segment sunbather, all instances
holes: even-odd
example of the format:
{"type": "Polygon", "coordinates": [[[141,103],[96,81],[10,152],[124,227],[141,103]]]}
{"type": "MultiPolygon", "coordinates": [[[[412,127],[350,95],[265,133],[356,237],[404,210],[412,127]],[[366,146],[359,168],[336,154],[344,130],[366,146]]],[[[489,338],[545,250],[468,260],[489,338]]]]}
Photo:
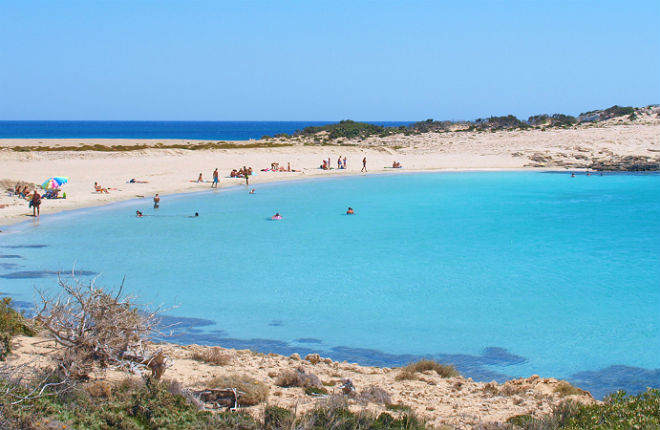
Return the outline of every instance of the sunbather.
{"type": "Polygon", "coordinates": [[[103,188],[102,186],[97,183],[99,182],[95,182],[94,184],[95,190],[96,192],[101,193],[109,193],[108,189],[107,188],[103,188]]]}

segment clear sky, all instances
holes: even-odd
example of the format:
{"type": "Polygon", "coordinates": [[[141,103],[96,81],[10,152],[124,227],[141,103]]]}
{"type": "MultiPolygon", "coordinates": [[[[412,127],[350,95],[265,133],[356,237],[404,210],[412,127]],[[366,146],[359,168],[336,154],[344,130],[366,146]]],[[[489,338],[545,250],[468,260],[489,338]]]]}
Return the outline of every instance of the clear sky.
{"type": "Polygon", "coordinates": [[[577,113],[616,104],[641,106],[660,102],[660,0],[434,1],[342,1],[310,1],[79,0],[0,0],[0,119],[201,120],[381,120],[466,119],[512,113],[523,119],[534,113],[577,113]]]}

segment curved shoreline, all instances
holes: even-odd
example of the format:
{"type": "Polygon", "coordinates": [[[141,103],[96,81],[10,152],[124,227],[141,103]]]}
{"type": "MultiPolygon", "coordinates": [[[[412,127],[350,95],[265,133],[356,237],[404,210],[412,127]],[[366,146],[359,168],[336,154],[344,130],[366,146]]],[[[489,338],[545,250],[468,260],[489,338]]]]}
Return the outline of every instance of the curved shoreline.
{"type": "MultiPolygon", "coordinates": [[[[366,174],[355,172],[327,172],[295,177],[275,177],[263,182],[256,182],[253,186],[264,185],[284,185],[288,183],[307,182],[318,180],[331,180],[371,175],[399,175],[422,174],[467,172],[550,172],[565,173],[567,170],[544,168],[462,168],[458,169],[436,168],[428,168],[417,170],[382,170],[371,171],[366,174]]],[[[142,200],[150,200],[153,196],[140,196],[123,195],[118,198],[97,203],[89,200],[64,208],[57,208],[55,211],[41,214],[48,219],[55,215],[63,215],[81,210],[111,206],[116,204],[142,200]]],[[[159,193],[160,197],[187,196],[211,192],[235,191],[245,185],[239,184],[232,184],[220,188],[215,191],[211,189],[201,190],[193,190],[189,189],[183,190],[176,188],[159,193]]],[[[13,215],[3,220],[0,228],[11,230],[23,224],[35,221],[35,218],[25,219],[21,218],[28,215],[13,215]]],[[[577,172],[586,170],[580,168],[570,169],[577,172]]]]}

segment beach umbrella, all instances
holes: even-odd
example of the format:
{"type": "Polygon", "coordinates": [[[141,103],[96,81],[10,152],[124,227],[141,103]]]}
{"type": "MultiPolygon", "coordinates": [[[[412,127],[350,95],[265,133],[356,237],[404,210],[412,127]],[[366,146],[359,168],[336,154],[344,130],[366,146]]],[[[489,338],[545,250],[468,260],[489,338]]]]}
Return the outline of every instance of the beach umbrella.
{"type": "Polygon", "coordinates": [[[44,189],[56,189],[60,187],[64,184],[68,182],[68,178],[64,177],[53,177],[48,179],[41,184],[41,188],[44,189]]]}

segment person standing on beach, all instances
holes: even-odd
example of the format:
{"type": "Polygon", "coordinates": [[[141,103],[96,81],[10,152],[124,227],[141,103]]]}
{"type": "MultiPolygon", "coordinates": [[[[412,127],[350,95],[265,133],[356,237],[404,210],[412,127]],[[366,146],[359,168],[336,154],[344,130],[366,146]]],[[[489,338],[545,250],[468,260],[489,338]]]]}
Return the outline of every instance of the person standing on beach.
{"type": "Polygon", "coordinates": [[[367,160],[366,155],[363,159],[363,169],[362,167],[361,172],[365,172],[366,174],[367,170],[367,160]]]}
{"type": "Polygon", "coordinates": [[[38,191],[35,189],[34,193],[31,200],[31,205],[33,209],[33,216],[35,217],[39,217],[40,215],[40,211],[41,197],[38,191]]]}
{"type": "Polygon", "coordinates": [[[346,169],[347,167],[347,159],[345,155],[343,158],[343,169],[346,169]]]}
{"type": "Polygon", "coordinates": [[[217,188],[218,186],[219,176],[218,169],[216,168],[213,173],[213,181],[211,187],[212,188],[217,188]]]}
{"type": "Polygon", "coordinates": [[[337,167],[338,169],[342,169],[342,159],[340,155],[337,161],[337,167]]]}
{"type": "Polygon", "coordinates": [[[158,209],[159,208],[160,198],[158,193],[157,192],[154,196],[153,200],[154,204],[154,209],[158,209]]]}

